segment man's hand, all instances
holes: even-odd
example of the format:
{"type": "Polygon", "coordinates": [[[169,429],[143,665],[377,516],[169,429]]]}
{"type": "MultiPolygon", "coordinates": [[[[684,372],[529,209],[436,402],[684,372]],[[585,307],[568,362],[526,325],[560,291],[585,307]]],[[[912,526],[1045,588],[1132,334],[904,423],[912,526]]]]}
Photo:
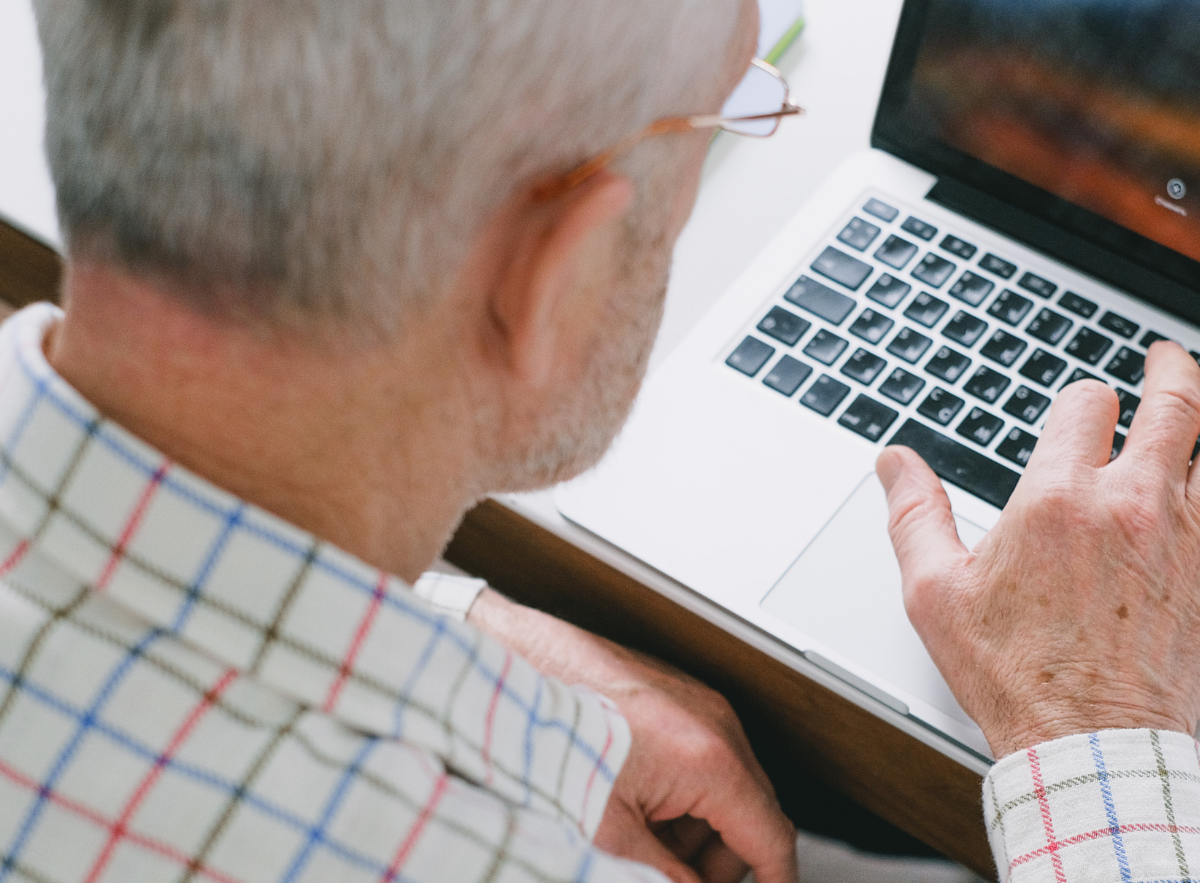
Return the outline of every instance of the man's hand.
{"type": "Polygon", "coordinates": [[[632,728],[631,752],[617,779],[596,837],[597,845],[612,854],[651,865],[678,883],[738,883],[752,866],[758,883],[793,883],[796,879],[795,830],[779,808],[772,786],[756,760],[731,706],[717,693],[666,664],[634,652],[485,590],[471,610],[469,621],[520,653],[541,671],[567,683],[590,687],[615,702],[632,728]]]}
{"type": "Polygon", "coordinates": [[[959,701],[980,726],[998,758],[1049,739],[1102,729],[1151,727],[1193,733],[1200,713],[1200,474],[1188,464],[1200,430],[1200,369],[1178,345],[1160,342],[1150,350],[1144,396],[1121,456],[1109,464],[1119,400],[1110,388],[1094,381],[1076,383],[1060,393],[1026,472],[996,526],[971,554],[959,541],[948,499],[937,478],[912,450],[892,448],[879,457],[878,473],[888,492],[891,534],[904,578],[904,598],[910,618],[959,701]]]}

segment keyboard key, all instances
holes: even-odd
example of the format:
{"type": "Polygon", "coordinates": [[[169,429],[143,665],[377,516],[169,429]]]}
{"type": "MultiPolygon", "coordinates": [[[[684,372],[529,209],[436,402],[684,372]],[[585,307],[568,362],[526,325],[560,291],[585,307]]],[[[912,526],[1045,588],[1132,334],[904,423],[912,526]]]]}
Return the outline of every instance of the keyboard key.
{"type": "Polygon", "coordinates": [[[825,249],[812,265],[814,270],[853,291],[858,290],[872,272],[872,267],[868,264],[850,256],[831,246],[825,249]]]}
{"type": "Polygon", "coordinates": [[[1072,320],[1048,309],[1043,308],[1026,329],[1028,334],[1041,341],[1053,345],[1059,344],[1073,326],[1072,320]]]}
{"type": "Polygon", "coordinates": [[[979,306],[995,288],[994,283],[970,271],[966,271],[949,291],[950,295],[972,306],[979,306]]]}
{"type": "Polygon", "coordinates": [[[878,442],[899,416],[897,412],[863,395],[859,395],[857,399],[849,406],[838,421],[840,425],[853,431],[872,442],[878,442]]]}
{"type": "Polygon", "coordinates": [[[1020,324],[1032,309],[1033,303],[1028,299],[1006,288],[999,295],[988,310],[988,314],[1014,327],[1020,324]]]}
{"type": "Polygon", "coordinates": [[[790,312],[779,307],[774,307],[757,327],[759,331],[774,338],[779,341],[793,347],[811,327],[811,323],[790,312]]]}
{"type": "Polygon", "coordinates": [[[863,208],[864,211],[888,223],[894,221],[899,214],[899,211],[893,207],[875,198],[870,198],[863,208]]]}
{"type": "Polygon", "coordinates": [[[943,426],[948,426],[955,418],[965,405],[965,401],[940,387],[936,387],[918,408],[918,413],[930,420],[938,423],[943,426]]]}
{"type": "Polygon", "coordinates": [[[1051,399],[1025,386],[1020,386],[1002,409],[1007,413],[1030,425],[1036,424],[1051,403],[1051,399]]]}
{"type": "Polygon", "coordinates": [[[1103,379],[1082,369],[1077,368],[1072,373],[1060,389],[1063,389],[1072,384],[1084,380],[1096,380],[1104,383],[1103,379]]]}
{"type": "Polygon", "coordinates": [[[775,353],[774,348],[752,337],[747,336],[726,361],[726,364],[751,377],[755,376],[775,353]]]}
{"type": "Polygon", "coordinates": [[[1156,342],[1171,340],[1170,339],[1154,331],[1147,331],[1140,341],[1140,345],[1144,348],[1148,349],[1156,342]]]}
{"type": "Polygon", "coordinates": [[[878,344],[890,331],[895,324],[893,320],[884,315],[878,313],[871,309],[865,309],[849,328],[850,333],[873,344],[878,344]]]}
{"type": "Polygon", "coordinates": [[[998,508],[1003,508],[1013,493],[1020,478],[1019,474],[962,444],[910,419],[892,437],[888,444],[907,446],[919,454],[939,477],[969,492],[998,508]]]}
{"type": "Polygon", "coordinates": [[[1141,398],[1125,390],[1119,388],[1116,390],[1120,404],[1120,412],[1119,424],[1123,427],[1127,428],[1131,427],[1135,414],[1141,403],[1141,398]]]}
{"type": "Polygon", "coordinates": [[[962,437],[967,438],[983,447],[987,447],[1000,434],[1004,427],[1004,421],[997,417],[979,408],[974,408],[959,426],[956,432],[962,437]]]}
{"type": "Polygon", "coordinates": [[[1119,432],[1115,432],[1110,457],[1110,462],[1118,457],[1123,449],[1126,440],[1126,436],[1119,432]]]}
{"type": "Polygon", "coordinates": [[[988,329],[987,323],[967,313],[960,311],[954,316],[941,333],[946,337],[969,349],[979,341],[988,329]]]}
{"type": "Polygon", "coordinates": [[[1113,340],[1089,328],[1083,327],[1066,347],[1067,353],[1091,365],[1097,365],[1113,345],[1113,340]]]}
{"type": "Polygon", "coordinates": [[[814,314],[835,326],[840,325],[853,310],[856,305],[855,301],[806,276],[802,276],[785,295],[786,300],[814,314]]]}
{"type": "Polygon", "coordinates": [[[1130,320],[1110,311],[1105,313],[1098,323],[1101,327],[1106,329],[1125,338],[1130,339],[1134,337],[1139,330],[1140,326],[1130,320]]]}
{"type": "Polygon", "coordinates": [[[811,367],[789,356],[785,355],[768,373],[763,381],[766,386],[788,397],[792,396],[814,371],[811,367]]]}
{"type": "Polygon", "coordinates": [[[1026,272],[1017,284],[1021,287],[1043,298],[1050,299],[1057,291],[1059,286],[1032,273],[1026,272]]]}
{"type": "Polygon", "coordinates": [[[1138,386],[1144,378],[1145,356],[1139,352],[1126,347],[1122,347],[1105,369],[1106,373],[1131,386],[1138,386]]]}
{"type": "Polygon", "coordinates": [[[1019,428],[1014,427],[996,449],[998,455],[1024,468],[1028,463],[1038,440],[1035,436],[1019,428]]]}
{"type": "Polygon", "coordinates": [[[826,375],[822,375],[800,399],[801,403],[812,410],[828,418],[850,392],[850,387],[826,375]]]}
{"type": "Polygon", "coordinates": [[[990,404],[996,403],[1007,388],[1011,385],[1011,381],[1005,376],[986,366],[981,366],[964,386],[966,392],[990,404]]]}
{"type": "Polygon", "coordinates": [[[902,225],[902,229],[926,241],[932,240],[937,233],[937,228],[915,217],[909,217],[902,225]]]}
{"type": "Polygon", "coordinates": [[[1011,367],[1025,350],[1028,344],[1023,340],[1002,330],[997,330],[981,350],[982,355],[1006,367],[1011,367]]]}
{"type": "Polygon", "coordinates": [[[875,258],[891,267],[901,271],[915,256],[919,250],[917,246],[895,235],[891,235],[875,253],[875,258]]]}
{"type": "Polygon", "coordinates": [[[844,353],[848,346],[848,342],[824,329],[820,329],[803,352],[810,357],[826,365],[832,365],[844,353]]]}
{"type": "Polygon", "coordinates": [[[1072,292],[1066,292],[1058,302],[1063,308],[1089,320],[1098,310],[1098,305],[1072,292]]]}
{"type": "Polygon", "coordinates": [[[928,328],[932,327],[937,324],[949,309],[949,304],[925,292],[920,292],[903,315],[909,319],[928,328]]]}
{"type": "Polygon", "coordinates": [[[841,369],[841,373],[867,386],[871,385],[885,369],[887,365],[886,361],[878,356],[860,348],[846,362],[841,369]]]}
{"type": "Polygon", "coordinates": [[[926,384],[925,380],[898,367],[880,386],[879,393],[903,405],[910,405],[926,384]]]}
{"type": "Polygon", "coordinates": [[[909,293],[912,289],[910,285],[899,280],[888,274],[882,274],[867,292],[867,297],[891,309],[895,308],[909,293]]]}
{"type": "Polygon", "coordinates": [[[1005,279],[1009,279],[1017,272],[1017,266],[992,254],[988,254],[980,260],[979,266],[984,270],[1005,279]]]}
{"type": "Polygon", "coordinates": [[[887,348],[887,352],[913,365],[921,359],[932,344],[932,340],[907,327],[901,330],[887,348]]]}
{"type": "Polygon", "coordinates": [[[947,347],[941,347],[925,368],[926,371],[952,385],[958,381],[966,372],[972,363],[970,358],[947,347]]]}
{"type": "Polygon", "coordinates": [[[942,242],[940,248],[965,260],[971,260],[978,251],[976,247],[952,235],[947,235],[942,242]]]}
{"type": "Polygon", "coordinates": [[[913,277],[927,284],[935,289],[942,287],[958,267],[955,264],[942,258],[935,254],[929,252],[912,271],[913,277]]]}
{"type": "Polygon", "coordinates": [[[1068,367],[1068,362],[1044,350],[1039,347],[1020,370],[1021,375],[1046,388],[1050,388],[1068,367]]]}
{"type": "Polygon", "coordinates": [[[882,229],[855,216],[837,237],[843,243],[859,251],[865,251],[881,232],[882,229]]]}

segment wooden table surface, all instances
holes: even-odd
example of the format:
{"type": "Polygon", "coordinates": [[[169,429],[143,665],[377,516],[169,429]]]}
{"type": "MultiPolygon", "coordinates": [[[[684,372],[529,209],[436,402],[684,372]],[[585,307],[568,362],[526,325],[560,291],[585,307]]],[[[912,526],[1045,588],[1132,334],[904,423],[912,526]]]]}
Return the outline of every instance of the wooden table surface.
{"type": "Polygon", "coordinates": [[[13,307],[20,307],[39,300],[56,300],[61,276],[61,261],[56,252],[5,223],[0,222],[0,297],[13,307]]]}
{"type": "MultiPolygon", "coordinates": [[[[496,588],[518,601],[547,611],[624,644],[664,658],[727,695],[742,718],[755,750],[776,786],[785,807],[796,817],[821,812],[811,805],[813,780],[823,782],[938,850],[991,879],[995,874],[982,823],[979,776],[850,702],[525,519],[497,502],[486,502],[468,515],[445,556],[466,571],[485,577],[496,588]]],[[[0,296],[14,307],[57,297],[62,263],[55,252],[6,224],[0,223],[0,296]]]]}

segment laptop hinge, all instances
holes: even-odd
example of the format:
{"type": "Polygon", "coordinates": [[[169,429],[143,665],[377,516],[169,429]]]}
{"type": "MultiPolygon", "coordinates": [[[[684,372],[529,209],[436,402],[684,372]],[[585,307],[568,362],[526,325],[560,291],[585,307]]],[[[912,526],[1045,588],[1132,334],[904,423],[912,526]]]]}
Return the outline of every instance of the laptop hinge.
{"type": "Polygon", "coordinates": [[[948,176],[943,176],[931,189],[926,198],[966,216],[1080,271],[1149,302],[1193,324],[1200,324],[1200,293],[1063,229],[948,176]]]}

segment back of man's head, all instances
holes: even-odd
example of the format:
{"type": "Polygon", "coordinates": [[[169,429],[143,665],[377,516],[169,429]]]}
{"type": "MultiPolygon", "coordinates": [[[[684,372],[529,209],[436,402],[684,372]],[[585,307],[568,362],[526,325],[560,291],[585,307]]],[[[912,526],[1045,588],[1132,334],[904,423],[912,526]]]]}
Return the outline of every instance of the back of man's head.
{"type": "Polygon", "coordinates": [[[407,305],[436,294],[451,276],[483,221],[520,188],[571,167],[662,115],[692,112],[721,62],[741,6],[736,0],[185,0],[36,0],[49,92],[47,147],[57,188],[60,217],[72,257],[106,262],[158,278],[203,309],[303,320],[341,316],[392,327],[407,305]]]}

